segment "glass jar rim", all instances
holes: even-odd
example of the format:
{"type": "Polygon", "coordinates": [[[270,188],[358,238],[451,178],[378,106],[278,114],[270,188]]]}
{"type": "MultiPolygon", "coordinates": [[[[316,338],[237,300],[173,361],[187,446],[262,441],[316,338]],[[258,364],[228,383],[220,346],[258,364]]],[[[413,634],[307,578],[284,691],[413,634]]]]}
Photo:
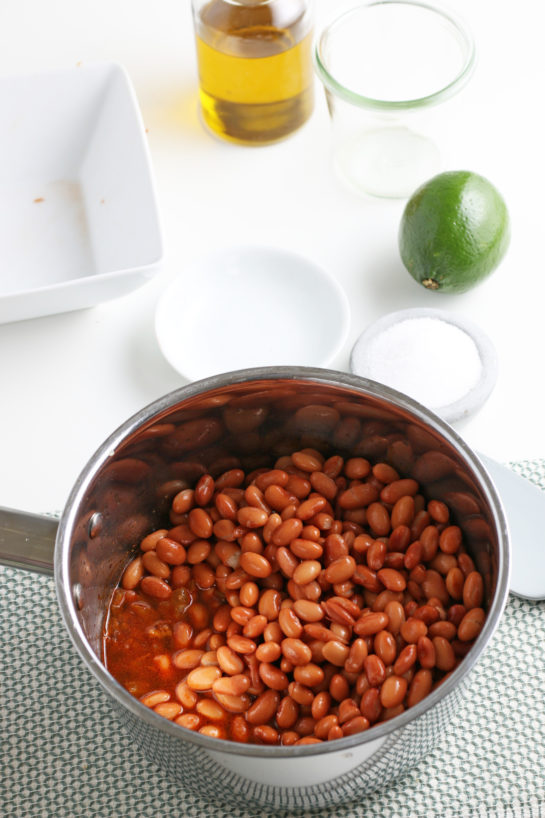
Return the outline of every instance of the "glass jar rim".
{"type": "Polygon", "coordinates": [[[314,51],[314,62],[316,71],[326,89],[338,97],[358,107],[387,110],[399,110],[419,108],[434,105],[455,95],[468,80],[475,66],[476,60],[476,50],[474,40],[467,27],[456,14],[442,6],[416,0],[371,0],[371,2],[363,2],[344,12],[325,27],[317,39],[314,51]],[[396,5],[420,8],[437,15],[449,23],[462,38],[465,59],[462,67],[451,81],[441,88],[427,95],[405,100],[385,100],[363,95],[351,90],[336,80],[327,68],[323,56],[323,50],[327,37],[337,25],[356,13],[370,7],[396,5]]]}

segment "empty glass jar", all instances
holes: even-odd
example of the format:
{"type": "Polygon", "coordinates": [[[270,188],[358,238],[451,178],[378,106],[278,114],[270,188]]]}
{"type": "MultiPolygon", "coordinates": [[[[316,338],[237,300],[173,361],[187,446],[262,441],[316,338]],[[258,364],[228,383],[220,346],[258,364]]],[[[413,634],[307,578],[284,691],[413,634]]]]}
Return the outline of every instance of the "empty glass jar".
{"type": "Polygon", "coordinates": [[[376,0],[358,4],[332,21],[318,38],[315,55],[317,72],[324,86],[332,122],[334,162],[339,173],[356,191],[384,197],[405,197],[442,168],[441,135],[454,120],[450,103],[470,77],[475,61],[474,41],[465,26],[449,12],[417,0],[376,0]]]}

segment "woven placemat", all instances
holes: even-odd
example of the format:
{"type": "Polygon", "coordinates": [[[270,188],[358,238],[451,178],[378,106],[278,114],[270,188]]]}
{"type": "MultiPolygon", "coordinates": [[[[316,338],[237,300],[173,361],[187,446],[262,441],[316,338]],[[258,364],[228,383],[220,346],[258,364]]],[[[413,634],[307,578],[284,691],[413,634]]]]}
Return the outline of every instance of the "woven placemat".
{"type": "MultiPolygon", "coordinates": [[[[266,809],[230,809],[223,799],[214,804],[185,793],[182,783],[169,780],[151,762],[143,758],[112,713],[108,699],[83,666],[63,628],[51,579],[2,567],[0,571],[1,716],[0,816],[6,818],[195,818],[228,816],[234,818],[287,818],[289,813],[271,812],[266,809]]],[[[465,706],[449,726],[431,754],[400,781],[362,801],[317,812],[296,814],[341,818],[509,818],[545,816],[545,603],[532,603],[511,597],[493,642],[472,674],[465,706]]],[[[513,468],[545,489],[545,460],[512,464],[513,468]]]]}

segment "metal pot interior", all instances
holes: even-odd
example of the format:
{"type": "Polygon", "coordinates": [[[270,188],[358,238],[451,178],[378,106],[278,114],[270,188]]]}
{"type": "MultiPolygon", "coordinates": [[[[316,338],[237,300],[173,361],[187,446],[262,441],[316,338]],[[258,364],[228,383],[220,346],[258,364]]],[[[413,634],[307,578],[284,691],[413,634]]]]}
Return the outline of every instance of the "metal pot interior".
{"type": "MultiPolygon", "coordinates": [[[[102,655],[102,631],[108,602],[124,568],[145,534],[164,525],[170,501],[180,487],[193,485],[200,475],[208,472],[215,476],[230,468],[240,467],[247,471],[273,464],[279,456],[307,446],[318,449],[327,456],[333,453],[387,461],[403,475],[418,479],[428,499],[436,498],[446,502],[465,535],[466,544],[484,578],[490,620],[478,641],[479,651],[492,632],[505,601],[508,559],[505,524],[493,487],[471,451],[446,424],[408,398],[373,382],[326,370],[275,368],[232,373],[189,385],[142,410],[109,438],[85,468],[73,491],[60,526],[57,547],[57,575],[61,607],[73,639],[96,675],[102,655]]],[[[473,662],[468,656],[460,667],[473,662]]]]}

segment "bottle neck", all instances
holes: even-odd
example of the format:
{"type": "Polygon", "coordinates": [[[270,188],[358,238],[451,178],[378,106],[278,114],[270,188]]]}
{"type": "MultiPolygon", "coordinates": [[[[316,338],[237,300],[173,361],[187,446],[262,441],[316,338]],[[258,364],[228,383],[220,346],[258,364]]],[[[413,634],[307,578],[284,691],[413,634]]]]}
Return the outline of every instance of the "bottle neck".
{"type": "Polygon", "coordinates": [[[252,39],[247,32],[260,26],[277,30],[288,30],[292,44],[300,41],[308,34],[312,26],[312,0],[193,0],[194,16],[197,35],[213,46],[223,51],[233,51],[238,55],[236,44],[223,42],[218,46],[217,39],[218,32],[230,37],[252,39]]]}
{"type": "Polygon", "coordinates": [[[225,0],[228,4],[236,6],[249,7],[256,7],[270,5],[276,1],[274,0],[225,0]]]}

